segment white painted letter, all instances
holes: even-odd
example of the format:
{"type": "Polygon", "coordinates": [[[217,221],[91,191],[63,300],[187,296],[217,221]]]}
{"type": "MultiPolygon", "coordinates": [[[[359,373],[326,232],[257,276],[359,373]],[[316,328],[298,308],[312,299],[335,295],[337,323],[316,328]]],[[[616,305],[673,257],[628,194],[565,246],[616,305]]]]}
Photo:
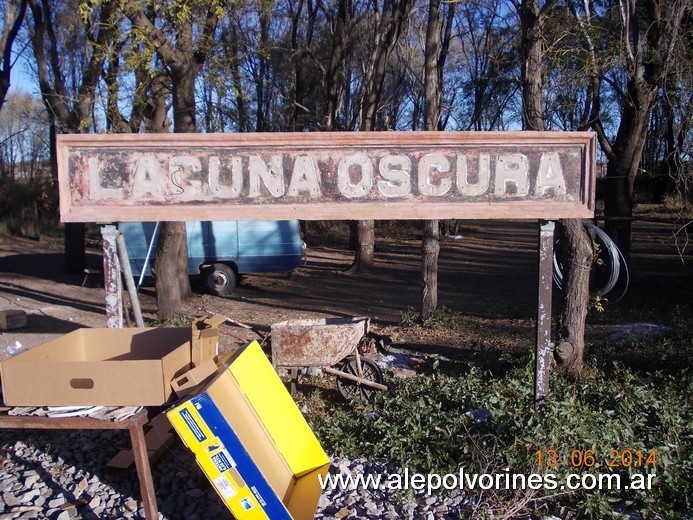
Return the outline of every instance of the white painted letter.
{"type": "Polygon", "coordinates": [[[494,194],[498,196],[506,195],[508,184],[514,186],[515,190],[509,194],[513,196],[526,196],[528,192],[529,178],[529,163],[527,157],[523,154],[515,154],[498,155],[495,172],[494,189],[494,194]]]}
{"type": "Polygon", "coordinates": [[[380,194],[386,197],[400,197],[408,195],[411,190],[411,182],[410,178],[411,170],[411,162],[408,156],[400,155],[387,155],[382,158],[379,163],[379,174],[385,180],[379,180],[377,184],[380,194]]]}
{"type": "Polygon", "coordinates": [[[159,200],[164,200],[164,189],[165,181],[162,183],[162,167],[155,155],[135,154],[134,167],[134,180],[130,196],[136,199],[140,199],[153,198],[159,200]]]}
{"type": "Polygon", "coordinates": [[[89,198],[95,200],[116,199],[121,200],[125,198],[123,188],[110,188],[102,187],[101,180],[99,159],[95,157],[88,157],[89,179],[89,198]]]}
{"type": "Polygon", "coordinates": [[[291,179],[287,193],[288,196],[298,197],[302,193],[306,193],[312,198],[317,198],[321,195],[317,170],[312,156],[302,155],[296,157],[291,179]]]}
{"type": "Polygon", "coordinates": [[[364,154],[355,154],[339,160],[337,176],[338,188],[341,194],[348,198],[358,198],[366,196],[371,190],[373,185],[373,166],[370,158],[364,154]],[[360,169],[361,178],[354,184],[351,183],[351,171],[352,167],[356,167],[360,169]]]}
{"type": "Polygon", "coordinates": [[[551,152],[541,155],[534,194],[538,196],[546,195],[548,191],[553,191],[555,196],[566,195],[566,186],[563,174],[559,156],[557,152],[551,152]]]}
{"type": "Polygon", "coordinates": [[[242,166],[242,159],[239,157],[231,157],[231,168],[230,185],[222,183],[221,168],[221,162],[219,156],[209,156],[209,177],[208,182],[212,195],[221,198],[236,198],[240,196],[243,187],[242,166]]]}
{"type": "Polygon", "coordinates": [[[262,196],[261,183],[261,179],[273,198],[279,197],[284,195],[283,156],[279,155],[271,156],[269,169],[262,157],[252,154],[249,158],[249,197],[255,198],[262,196]]]}
{"type": "Polygon", "coordinates": [[[436,196],[441,196],[445,194],[450,190],[452,183],[449,178],[441,178],[437,184],[431,183],[431,174],[433,169],[439,174],[449,172],[450,168],[450,164],[447,158],[441,154],[427,154],[421,157],[418,167],[418,185],[419,193],[423,195],[436,196]]]}
{"type": "Polygon", "coordinates": [[[470,184],[469,180],[466,155],[462,154],[458,155],[457,162],[457,187],[461,195],[466,196],[479,196],[488,192],[490,184],[490,155],[486,153],[480,153],[479,158],[477,180],[476,184],[470,184]]]}

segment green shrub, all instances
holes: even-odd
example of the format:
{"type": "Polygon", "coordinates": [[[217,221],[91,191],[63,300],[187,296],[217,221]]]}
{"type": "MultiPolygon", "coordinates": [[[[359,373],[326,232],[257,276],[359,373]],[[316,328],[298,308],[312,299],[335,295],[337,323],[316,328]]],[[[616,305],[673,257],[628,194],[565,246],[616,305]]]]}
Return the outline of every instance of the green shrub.
{"type": "Polygon", "coordinates": [[[389,392],[380,394],[374,404],[358,407],[337,404],[310,421],[326,449],[337,455],[375,459],[383,457],[419,473],[458,473],[461,467],[468,473],[511,474],[555,473],[560,484],[569,473],[582,475],[603,473],[619,474],[625,483],[630,474],[656,472],[652,490],[631,489],[591,491],[538,490],[534,493],[517,493],[512,490],[496,490],[488,514],[504,516],[520,510],[569,511],[577,518],[612,518],[616,511],[638,510],[650,518],[681,518],[693,509],[693,438],[691,400],[693,393],[693,373],[690,367],[693,340],[685,324],[674,327],[668,335],[639,349],[660,360],[655,371],[643,370],[642,360],[630,367],[623,359],[606,359],[604,354],[588,360],[579,383],[571,383],[552,372],[550,396],[543,410],[536,411],[533,405],[534,362],[529,357],[524,364],[501,377],[473,368],[458,377],[443,375],[438,370],[410,379],[391,379],[389,392]],[[492,419],[475,421],[473,411],[481,409],[490,411],[492,419]],[[557,464],[547,468],[552,452],[556,452],[557,464]],[[635,467],[628,456],[633,455],[635,467]]]}

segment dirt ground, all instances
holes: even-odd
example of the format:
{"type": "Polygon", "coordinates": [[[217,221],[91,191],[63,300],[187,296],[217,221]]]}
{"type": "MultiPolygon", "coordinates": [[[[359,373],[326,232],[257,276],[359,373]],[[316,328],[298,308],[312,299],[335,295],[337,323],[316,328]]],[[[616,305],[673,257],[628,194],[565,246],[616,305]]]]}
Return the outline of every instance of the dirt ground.
{"type": "MultiPolygon", "coordinates": [[[[459,314],[454,326],[440,329],[403,326],[402,317],[418,308],[420,296],[420,237],[417,225],[396,226],[391,223],[377,223],[376,270],[367,276],[347,273],[353,255],[346,249],[346,224],[337,223],[319,230],[317,225],[309,226],[305,263],[290,275],[248,275],[230,297],[220,298],[196,293],[183,310],[189,314],[218,313],[246,323],[262,326],[288,319],[357,316],[371,317],[371,330],[391,336],[395,349],[418,354],[435,354],[461,361],[494,361],[500,352],[524,352],[534,344],[537,297],[538,226],[536,222],[462,221],[455,236],[442,238],[439,265],[439,303],[459,314]]],[[[0,360],[8,356],[7,349],[18,342],[27,349],[79,327],[105,327],[104,289],[83,286],[84,274],[65,274],[61,236],[44,236],[40,241],[13,237],[0,238],[0,309],[22,309],[28,313],[28,324],[24,329],[0,332],[0,360]]],[[[594,346],[616,329],[634,323],[667,324],[676,312],[690,316],[693,284],[693,257],[690,245],[682,258],[675,246],[670,222],[635,221],[627,293],[617,302],[607,301],[605,313],[589,312],[587,334],[588,342],[594,346]]],[[[225,351],[254,337],[252,333],[236,327],[222,327],[221,348],[225,351]]],[[[154,288],[145,285],[140,296],[145,317],[155,317],[154,288]]],[[[101,261],[97,242],[91,242],[88,263],[97,267],[101,261]]],[[[554,290],[555,317],[560,303],[560,290],[554,290]]]]}

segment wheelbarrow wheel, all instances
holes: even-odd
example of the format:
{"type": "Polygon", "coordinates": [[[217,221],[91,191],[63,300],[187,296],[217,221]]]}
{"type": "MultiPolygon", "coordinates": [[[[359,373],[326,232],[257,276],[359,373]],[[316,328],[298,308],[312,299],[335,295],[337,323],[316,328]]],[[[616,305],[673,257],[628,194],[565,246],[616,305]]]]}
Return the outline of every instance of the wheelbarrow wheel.
{"type": "MultiPolygon", "coordinates": [[[[360,377],[374,383],[383,384],[383,378],[381,370],[373,360],[363,357],[360,358],[362,370],[362,374],[358,375],[358,367],[356,358],[353,356],[349,356],[340,363],[337,368],[342,371],[360,377]]],[[[371,401],[376,395],[377,389],[363,383],[357,382],[347,378],[337,376],[337,386],[339,393],[348,401],[355,400],[360,400],[371,401]]]]}

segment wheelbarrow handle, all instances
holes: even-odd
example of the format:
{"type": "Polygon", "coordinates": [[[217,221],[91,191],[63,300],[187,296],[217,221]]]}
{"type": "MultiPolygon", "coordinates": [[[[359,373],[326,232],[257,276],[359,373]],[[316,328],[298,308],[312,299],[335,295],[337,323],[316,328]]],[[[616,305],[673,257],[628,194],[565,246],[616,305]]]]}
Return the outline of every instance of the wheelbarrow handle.
{"type": "Polygon", "coordinates": [[[384,391],[388,391],[388,386],[373,382],[367,379],[335,369],[331,367],[323,367],[323,371],[324,371],[333,375],[354,381],[361,384],[372,387],[378,390],[384,391]]]}

